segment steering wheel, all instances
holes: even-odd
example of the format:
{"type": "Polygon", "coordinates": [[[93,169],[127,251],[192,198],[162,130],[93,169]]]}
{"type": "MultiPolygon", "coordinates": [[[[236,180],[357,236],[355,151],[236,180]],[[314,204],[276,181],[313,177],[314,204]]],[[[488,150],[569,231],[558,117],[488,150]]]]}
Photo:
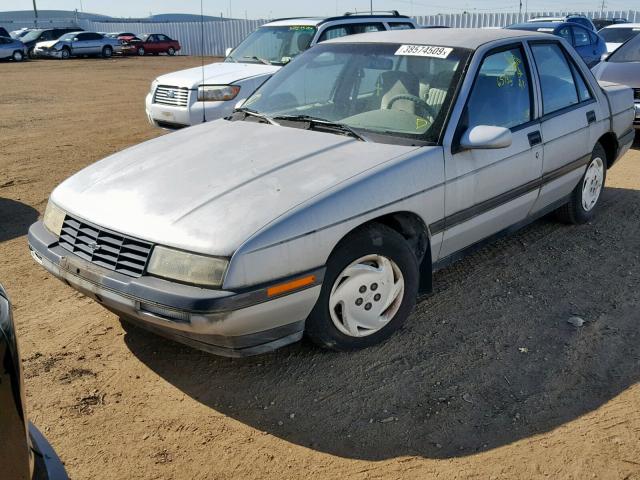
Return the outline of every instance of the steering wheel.
{"type": "Polygon", "coordinates": [[[424,100],[417,96],[409,94],[400,94],[393,97],[389,100],[387,104],[386,109],[390,109],[395,102],[399,100],[408,100],[413,102],[418,107],[425,111],[432,119],[435,119],[436,115],[432,107],[424,100]]]}

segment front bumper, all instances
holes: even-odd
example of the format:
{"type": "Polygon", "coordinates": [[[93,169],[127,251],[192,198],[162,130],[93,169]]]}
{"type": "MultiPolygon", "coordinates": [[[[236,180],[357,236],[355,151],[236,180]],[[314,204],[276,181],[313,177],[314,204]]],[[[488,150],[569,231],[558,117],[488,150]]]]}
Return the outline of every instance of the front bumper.
{"type": "Polygon", "coordinates": [[[175,129],[198,124],[223,118],[232,114],[235,107],[239,100],[224,101],[218,102],[200,102],[196,100],[197,91],[193,90],[190,92],[187,106],[175,106],[153,103],[153,92],[148,93],[145,100],[146,113],[149,121],[152,125],[164,128],[175,129]]]}
{"type": "Polygon", "coordinates": [[[29,423],[29,435],[35,458],[33,480],[68,480],[68,477],[61,461],[49,443],[39,430],[31,423],[29,423]]]}
{"type": "Polygon", "coordinates": [[[33,50],[33,56],[38,57],[61,58],[62,54],[62,50],[56,50],[52,48],[42,49],[44,48],[35,47],[33,50]]]}
{"type": "Polygon", "coordinates": [[[95,300],[111,311],[147,329],[193,347],[219,355],[238,357],[260,354],[299,340],[303,334],[305,321],[318,298],[325,268],[315,270],[316,282],[307,288],[277,298],[268,298],[265,286],[234,292],[208,289],[176,283],[151,276],[131,277],[100,267],[84,260],[59,246],[57,237],[46,230],[40,221],[29,228],[29,245],[33,258],[52,274],[80,292],[95,300]]]}

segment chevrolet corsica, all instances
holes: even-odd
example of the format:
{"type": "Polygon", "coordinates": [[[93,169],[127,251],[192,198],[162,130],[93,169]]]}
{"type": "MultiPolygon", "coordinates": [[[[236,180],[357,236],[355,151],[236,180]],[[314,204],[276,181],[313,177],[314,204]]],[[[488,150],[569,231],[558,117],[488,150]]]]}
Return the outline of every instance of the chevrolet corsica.
{"type": "Polygon", "coordinates": [[[543,34],[508,30],[433,29],[375,33],[337,39],[313,47],[273,76],[229,118],[186,129],[140,144],[93,164],[62,183],[53,192],[42,221],[31,226],[28,241],[33,255],[48,271],[125,319],[190,345],[216,354],[239,356],[264,352],[297,341],[305,334],[322,346],[341,351],[371,346],[390,336],[409,317],[419,290],[429,291],[432,272],[479,244],[554,210],[567,222],[582,223],[591,219],[597,210],[608,168],[629,149],[633,139],[634,99],[630,88],[598,83],[575,51],[562,39],[543,34]]]}

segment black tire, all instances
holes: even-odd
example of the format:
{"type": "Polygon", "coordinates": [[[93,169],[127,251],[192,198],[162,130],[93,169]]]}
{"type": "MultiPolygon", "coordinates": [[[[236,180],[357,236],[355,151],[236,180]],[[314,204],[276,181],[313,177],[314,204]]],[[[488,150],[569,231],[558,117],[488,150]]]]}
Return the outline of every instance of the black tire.
{"type": "Polygon", "coordinates": [[[137,51],[137,55],[140,56],[144,56],[146,53],[144,47],[140,46],[142,47],[138,47],[137,51]]]}
{"type": "Polygon", "coordinates": [[[580,181],[571,194],[570,200],[564,205],[557,210],[557,216],[560,221],[571,224],[583,224],[593,219],[598,208],[606,180],[606,173],[607,159],[605,150],[600,143],[596,143],[586,169],[580,181]],[[598,162],[602,162],[602,184],[595,204],[588,211],[583,204],[583,190],[587,174],[591,165],[598,162]]]}
{"type": "Polygon", "coordinates": [[[353,232],[340,242],[329,258],[320,296],[306,322],[306,334],[313,342],[322,347],[338,351],[351,351],[374,345],[388,338],[401,327],[415,305],[419,282],[418,262],[415,255],[404,238],[397,232],[381,224],[371,224],[353,232]],[[360,337],[347,335],[338,329],[331,318],[329,302],[334,284],[345,268],[358,259],[369,254],[381,255],[393,261],[400,270],[404,279],[404,294],[399,307],[392,319],[381,329],[369,335],[360,337]]]}
{"type": "Polygon", "coordinates": [[[167,54],[170,56],[174,56],[175,54],[176,53],[174,48],[172,47],[171,47],[167,50],[167,54]]]}
{"type": "Polygon", "coordinates": [[[67,47],[63,47],[61,54],[61,60],[66,60],[70,58],[71,56],[71,52],[69,48],[67,47]]]}
{"type": "Polygon", "coordinates": [[[102,52],[102,54],[101,54],[103,58],[111,58],[113,54],[113,49],[111,46],[107,45],[108,46],[103,47],[102,52]]]}
{"type": "Polygon", "coordinates": [[[24,53],[21,51],[17,50],[15,51],[14,51],[12,55],[12,59],[17,62],[20,62],[24,60],[24,53]]]}

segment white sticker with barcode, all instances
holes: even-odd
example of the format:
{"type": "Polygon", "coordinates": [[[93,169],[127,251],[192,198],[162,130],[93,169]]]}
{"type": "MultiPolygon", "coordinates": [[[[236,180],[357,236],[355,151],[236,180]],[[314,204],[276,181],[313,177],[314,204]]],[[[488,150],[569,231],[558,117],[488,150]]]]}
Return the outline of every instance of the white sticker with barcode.
{"type": "Polygon", "coordinates": [[[421,45],[402,45],[395,53],[395,55],[414,56],[421,56],[439,58],[447,58],[453,49],[448,47],[433,46],[421,45]]]}

